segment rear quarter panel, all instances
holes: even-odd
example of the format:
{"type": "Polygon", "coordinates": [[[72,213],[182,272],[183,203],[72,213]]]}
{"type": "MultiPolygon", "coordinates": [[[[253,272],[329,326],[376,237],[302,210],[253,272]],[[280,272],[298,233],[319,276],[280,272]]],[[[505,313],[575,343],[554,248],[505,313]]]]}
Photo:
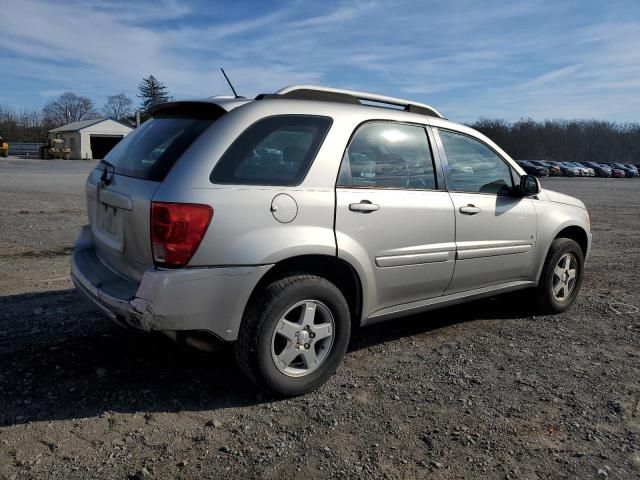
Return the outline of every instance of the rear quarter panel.
{"type": "Polygon", "coordinates": [[[202,203],[212,206],[214,212],[212,221],[200,246],[191,261],[189,266],[250,265],[272,264],[294,256],[311,254],[336,255],[334,228],[335,196],[335,182],[343,151],[349,137],[353,120],[347,115],[335,113],[341,106],[322,109],[317,102],[270,100],[254,102],[233,110],[222,117],[196,141],[176,164],[156,194],[154,200],[202,203]],[[333,123],[310,169],[301,185],[287,186],[224,185],[212,183],[208,178],[218,160],[232,143],[248,126],[267,116],[288,114],[324,115],[333,118],[333,123]],[[293,198],[297,205],[297,216],[290,223],[280,223],[270,211],[273,197],[284,193],[293,198]]]}

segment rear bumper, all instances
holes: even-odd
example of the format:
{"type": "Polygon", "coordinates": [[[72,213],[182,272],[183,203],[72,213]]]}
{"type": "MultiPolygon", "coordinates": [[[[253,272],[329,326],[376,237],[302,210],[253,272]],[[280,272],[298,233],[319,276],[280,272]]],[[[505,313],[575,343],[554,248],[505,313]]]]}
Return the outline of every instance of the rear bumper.
{"type": "Polygon", "coordinates": [[[272,265],[241,267],[193,268],[166,270],[151,268],[145,272],[140,283],[133,282],[115,273],[101,262],[96,253],[90,226],[82,228],[71,257],[71,278],[78,290],[94,303],[114,321],[139,330],[148,331],[154,330],[165,331],[200,330],[209,331],[224,341],[234,341],[237,337],[245,306],[256,284],[272,265]]]}

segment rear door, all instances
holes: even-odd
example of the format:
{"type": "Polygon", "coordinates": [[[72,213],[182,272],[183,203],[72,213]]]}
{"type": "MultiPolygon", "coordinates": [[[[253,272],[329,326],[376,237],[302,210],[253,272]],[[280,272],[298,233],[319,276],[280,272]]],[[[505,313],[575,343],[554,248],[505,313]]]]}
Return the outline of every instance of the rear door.
{"type": "Polygon", "coordinates": [[[150,235],[150,209],[153,196],[170,169],[195,139],[221,115],[221,108],[214,104],[197,107],[175,103],[171,108],[159,109],[154,117],[144,123],[120,142],[106,156],[104,160],[89,176],[86,186],[88,214],[99,258],[116,272],[138,282],[146,269],[153,265],[150,235]]]}
{"type": "Polygon", "coordinates": [[[361,273],[367,277],[365,316],[383,308],[442,295],[453,274],[455,249],[453,205],[447,192],[439,188],[425,128],[421,126],[379,121],[362,124],[354,134],[344,155],[336,190],[336,237],[339,256],[360,266],[361,273]]]}
{"type": "Polygon", "coordinates": [[[532,261],[536,237],[536,213],[532,199],[513,195],[514,172],[505,160],[488,146],[473,137],[439,128],[436,132],[447,180],[447,186],[455,209],[457,258],[453,278],[445,294],[451,294],[512,281],[525,280],[532,261]]]}

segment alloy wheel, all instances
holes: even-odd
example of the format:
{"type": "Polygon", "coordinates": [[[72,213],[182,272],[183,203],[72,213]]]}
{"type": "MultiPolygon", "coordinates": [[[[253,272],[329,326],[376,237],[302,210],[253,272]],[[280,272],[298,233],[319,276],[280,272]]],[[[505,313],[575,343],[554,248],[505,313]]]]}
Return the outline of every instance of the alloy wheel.
{"type": "Polygon", "coordinates": [[[328,307],[318,300],[303,300],[290,307],[278,321],[273,334],[271,344],[271,350],[272,358],[278,370],[288,376],[299,377],[307,375],[319,368],[329,355],[334,342],[335,322],[332,314],[328,307]]]}
{"type": "Polygon", "coordinates": [[[576,285],[578,269],[578,263],[576,257],[571,253],[565,253],[559,260],[553,272],[552,291],[554,298],[558,301],[566,301],[572,293],[576,285]]]}

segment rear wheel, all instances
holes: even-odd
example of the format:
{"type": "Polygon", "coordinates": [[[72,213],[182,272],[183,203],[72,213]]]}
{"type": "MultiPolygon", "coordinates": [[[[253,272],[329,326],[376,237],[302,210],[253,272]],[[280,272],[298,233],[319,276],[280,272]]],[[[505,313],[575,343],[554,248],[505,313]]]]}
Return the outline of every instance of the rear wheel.
{"type": "Polygon", "coordinates": [[[337,368],[346,350],[349,341],[351,320],[347,302],[338,288],[326,279],[311,275],[293,275],[270,283],[252,299],[245,314],[239,337],[235,345],[236,358],[243,373],[256,385],[270,394],[281,396],[293,396],[306,393],[324,384],[337,368]]]}
{"type": "Polygon", "coordinates": [[[584,258],[581,248],[574,240],[566,238],[558,238],[553,241],[546,258],[537,290],[538,305],[544,313],[559,313],[568,309],[575,301],[581,286],[583,273],[584,258]]]}

